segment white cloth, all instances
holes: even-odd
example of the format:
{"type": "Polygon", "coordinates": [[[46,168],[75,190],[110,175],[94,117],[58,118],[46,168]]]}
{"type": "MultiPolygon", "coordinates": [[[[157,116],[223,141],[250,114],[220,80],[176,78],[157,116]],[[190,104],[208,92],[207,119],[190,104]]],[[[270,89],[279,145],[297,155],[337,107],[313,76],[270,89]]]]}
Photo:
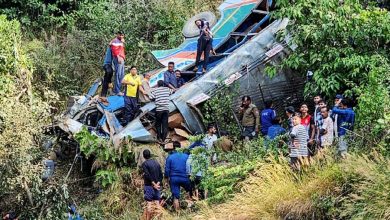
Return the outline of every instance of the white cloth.
{"type": "Polygon", "coordinates": [[[321,128],[326,130],[326,134],[322,135],[321,136],[321,146],[330,146],[333,142],[334,136],[333,129],[334,123],[333,125],[333,120],[328,116],[327,118],[323,119],[323,124],[321,128]]]}

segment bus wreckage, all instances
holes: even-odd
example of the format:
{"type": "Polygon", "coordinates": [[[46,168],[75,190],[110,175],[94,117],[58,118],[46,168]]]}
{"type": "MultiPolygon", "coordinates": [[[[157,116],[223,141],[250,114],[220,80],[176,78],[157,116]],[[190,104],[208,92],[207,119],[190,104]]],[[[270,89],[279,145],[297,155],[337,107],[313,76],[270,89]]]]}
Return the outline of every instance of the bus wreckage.
{"type": "MultiPolygon", "coordinates": [[[[221,19],[211,27],[215,35],[213,45],[218,54],[210,58],[209,70],[203,75],[193,73],[196,50],[196,36],[187,37],[182,45],[175,49],[164,51],[154,51],[153,55],[165,67],[169,61],[175,62],[176,66],[188,80],[186,84],[170,96],[169,113],[169,129],[168,140],[186,142],[189,135],[204,131],[205,126],[202,121],[202,114],[197,106],[214,96],[223,87],[236,83],[240,83],[239,95],[251,95],[254,103],[260,107],[265,99],[273,99],[279,109],[298,101],[301,96],[303,81],[300,77],[293,75],[287,71],[279,73],[273,78],[268,77],[264,71],[266,65],[280,62],[289,52],[292,47],[286,48],[288,44],[288,36],[281,44],[277,40],[277,35],[280,31],[284,31],[288,23],[288,19],[270,21],[269,10],[272,6],[272,1],[235,0],[235,5],[231,0],[223,3],[220,7],[221,19]]],[[[148,143],[156,141],[156,132],[154,128],[155,116],[155,104],[151,102],[140,108],[134,119],[126,125],[121,124],[124,106],[124,98],[120,96],[108,96],[108,106],[101,103],[96,94],[101,84],[101,79],[97,79],[84,96],[72,96],[69,102],[68,109],[55,124],[55,127],[69,134],[75,134],[85,127],[92,133],[103,138],[109,138],[116,147],[127,137],[136,142],[148,143]]],[[[152,71],[151,87],[155,86],[157,81],[163,79],[164,68],[152,71]]],[[[194,19],[198,19],[201,15],[195,16],[189,20],[186,25],[191,25],[194,19]]]]}

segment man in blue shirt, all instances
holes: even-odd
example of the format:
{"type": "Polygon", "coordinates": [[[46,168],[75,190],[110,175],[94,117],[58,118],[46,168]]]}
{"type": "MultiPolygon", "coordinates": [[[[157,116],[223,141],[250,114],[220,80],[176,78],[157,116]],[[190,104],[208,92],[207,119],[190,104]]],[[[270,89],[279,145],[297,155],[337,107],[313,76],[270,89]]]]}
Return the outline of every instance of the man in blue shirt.
{"type": "Polygon", "coordinates": [[[174,198],[173,203],[175,210],[178,211],[180,207],[179,205],[180,193],[180,187],[183,187],[187,192],[191,192],[191,184],[187,174],[186,165],[187,160],[189,156],[183,153],[175,151],[176,148],[180,148],[181,146],[180,142],[175,141],[173,144],[174,151],[170,154],[166,160],[165,169],[165,177],[167,178],[170,185],[171,191],[174,198]]]}
{"type": "Polygon", "coordinates": [[[344,159],[346,156],[347,151],[348,147],[345,137],[348,131],[352,131],[353,129],[354,124],[355,120],[355,113],[351,107],[350,106],[350,101],[346,99],[342,99],[339,106],[336,105],[332,110],[332,113],[338,115],[338,121],[337,132],[339,139],[339,152],[344,159]]]}
{"type": "Polygon", "coordinates": [[[277,117],[272,121],[272,125],[268,130],[267,137],[271,140],[275,139],[276,137],[285,133],[286,133],[286,129],[282,128],[280,124],[280,119],[281,118],[277,117]]]}
{"type": "Polygon", "coordinates": [[[275,118],[276,117],[276,113],[274,109],[273,108],[273,102],[270,100],[268,100],[264,102],[265,108],[261,113],[261,131],[264,136],[267,135],[268,131],[268,128],[272,126],[272,122],[275,118]]]}
{"type": "Polygon", "coordinates": [[[178,88],[176,75],[174,71],[174,62],[169,62],[168,65],[168,69],[165,73],[164,71],[164,83],[165,87],[169,87],[170,89],[175,90],[178,88]]]}
{"type": "Polygon", "coordinates": [[[181,71],[177,69],[176,71],[175,69],[175,73],[177,81],[177,88],[179,88],[183,86],[186,82],[181,76],[181,71]]]}

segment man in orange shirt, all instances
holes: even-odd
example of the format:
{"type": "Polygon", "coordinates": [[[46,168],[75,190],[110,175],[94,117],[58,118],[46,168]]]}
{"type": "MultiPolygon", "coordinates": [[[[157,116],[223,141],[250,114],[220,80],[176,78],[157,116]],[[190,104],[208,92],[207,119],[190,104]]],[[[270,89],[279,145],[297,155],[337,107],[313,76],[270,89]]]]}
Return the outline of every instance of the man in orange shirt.
{"type": "Polygon", "coordinates": [[[117,34],[116,38],[115,38],[109,43],[112,53],[113,63],[115,67],[115,76],[114,87],[113,91],[115,95],[124,95],[121,91],[121,83],[123,79],[124,75],[125,57],[125,56],[124,33],[122,31],[118,31],[117,34]]]}

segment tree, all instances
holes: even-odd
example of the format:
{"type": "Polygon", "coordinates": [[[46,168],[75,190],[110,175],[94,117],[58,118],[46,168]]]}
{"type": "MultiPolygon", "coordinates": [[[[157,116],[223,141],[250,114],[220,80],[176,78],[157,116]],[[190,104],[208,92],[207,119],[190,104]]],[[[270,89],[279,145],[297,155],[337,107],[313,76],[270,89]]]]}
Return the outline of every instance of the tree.
{"type": "MultiPolygon", "coordinates": [[[[295,44],[298,48],[277,68],[290,68],[302,74],[310,71],[314,72],[313,80],[307,84],[305,90],[307,94],[321,93],[332,99],[336,93],[343,93],[346,97],[357,98],[358,104],[357,110],[358,116],[357,120],[360,127],[368,127],[369,131],[375,130],[375,122],[380,119],[389,122],[389,102],[390,55],[389,51],[390,41],[390,13],[385,9],[380,8],[373,4],[363,4],[358,0],[297,0],[293,1],[279,0],[277,4],[278,10],[272,15],[277,18],[287,17],[291,20],[287,28],[287,32],[292,38],[290,44],[295,44]]],[[[383,128],[375,132],[383,134],[383,128]]]]}

